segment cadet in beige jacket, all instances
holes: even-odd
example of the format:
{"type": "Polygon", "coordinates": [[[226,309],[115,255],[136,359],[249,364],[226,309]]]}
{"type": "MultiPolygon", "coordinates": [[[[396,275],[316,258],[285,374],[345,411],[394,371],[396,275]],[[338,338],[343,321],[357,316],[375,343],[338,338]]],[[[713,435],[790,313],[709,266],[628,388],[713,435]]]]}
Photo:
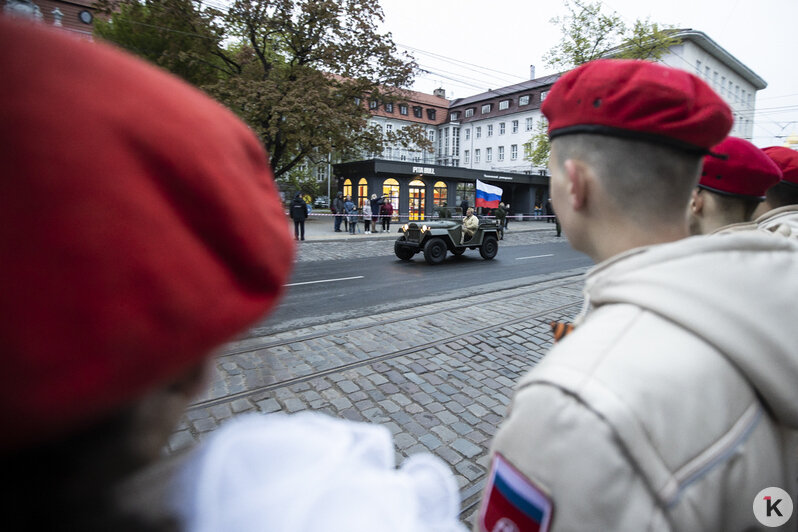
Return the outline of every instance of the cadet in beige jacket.
{"type": "Polygon", "coordinates": [[[795,437],[798,426],[798,338],[794,331],[795,294],[798,289],[798,244],[761,232],[688,238],[686,216],[672,205],[686,205],[699,174],[702,155],[724,138],[732,123],[728,107],[705,83],[688,73],[641,61],[599,60],[575,69],[556,82],[543,105],[551,139],[551,195],[564,230],[572,246],[600,263],[587,275],[585,306],[573,332],[557,344],[544,360],[519,382],[510,412],[493,441],[490,471],[474,530],[556,530],[627,531],[656,530],[742,530],[761,527],[752,510],[776,510],[786,514],[796,492],[795,437]],[[791,498],[762,498],[760,489],[780,486],[791,498]],[[779,284],[761,281],[778,275],[779,284]]]}
{"type": "Polygon", "coordinates": [[[765,200],[755,212],[755,222],[759,228],[787,237],[798,238],[798,151],[783,147],[769,147],[762,150],[782,169],[783,177],[781,181],[769,189],[765,200]]]}
{"type": "Polygon", "coordinates": [[[693,192],[688,210],[688,221],[690,233],[694,235],[756,230],[758,225],[751,221],[753,213],[765,198],[767,190],[781,180],[782,173],[778,166],[761,150],[746,140],[735,137],[728,137],[712,149],[713,155],[707,155],[704,159],[700,180],[693,192]]]}

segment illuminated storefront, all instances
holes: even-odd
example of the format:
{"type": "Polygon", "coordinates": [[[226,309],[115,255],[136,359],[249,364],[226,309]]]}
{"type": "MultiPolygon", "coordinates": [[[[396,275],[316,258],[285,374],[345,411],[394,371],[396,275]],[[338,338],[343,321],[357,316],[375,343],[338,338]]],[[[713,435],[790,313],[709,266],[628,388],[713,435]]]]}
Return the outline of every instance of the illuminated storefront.
{"type": "Polygon", "coordinates": [[[453,216],[462,215],[460,206],[465,199],[473,208],[475,199],[475,184],[477,179],[503,188],[502,201],[511,205],[510,212],[514,214],[532,214],[536,200],[548,197],[549,177],[545,175],[533,175],[481,170],[474,170],[457,167],[434,165],[422,165],[418,163],[375,159],[370,159],[333,165],[334,173],[340,190],[356,199],[360,207],[371,191],[381,194],[394,206],[394,220],[424,220],[435,218],[440,207],[446,202],[453,216]]]}

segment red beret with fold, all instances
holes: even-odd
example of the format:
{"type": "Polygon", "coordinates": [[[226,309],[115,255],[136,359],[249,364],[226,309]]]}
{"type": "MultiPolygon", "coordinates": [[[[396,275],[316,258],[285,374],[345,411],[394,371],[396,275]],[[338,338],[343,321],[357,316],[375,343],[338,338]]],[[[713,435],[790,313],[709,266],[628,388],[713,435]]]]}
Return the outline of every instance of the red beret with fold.
{"type": "Polygon", "coordinates": [[[600,59],[584,64],[565,74],[553,85],[541,108],[549,123],[548,133],[551,139],[567,134],[586,133],[601,134],[665,144],[691,152],[706,154],[710,148],[725,138],[733,124],[732,114],[728,105],[701,79],[685,71],[641,60],[600,59]]]}
{"type": "Polygon", "coordinates": [[[763,148],[762,151],[776,163],[783,173],[782,182],[785,183],[798,186],[798,152],[789,148],[778,146],[763,148]]]}
{"type": "Polygon", "coordinates": [[[744,197],[761,200],[765,198],[766,191],[781,180],[782,174],[778,166],[761,150],[746,140],[735,137],[728,137],[712,149],[712,153],[720,156],[710,155],[705,157],[701,177],[698,186],[721,194],[744,197]]]}
{"type": "Polygon", "coordinates": [[[293,247],[266,155],[254,133],[227,109],[171,75],[108,46],[82,40],[63,31],[0,18],[0,145],[4,177],[0,182],[0,344],[4,367],[0,381],[0,424],[5,427],[2,448],[18,448],[71,432],[98,420],[208,357],[212,350],[249,326],[274,306],[292,266],[293,247]]]}

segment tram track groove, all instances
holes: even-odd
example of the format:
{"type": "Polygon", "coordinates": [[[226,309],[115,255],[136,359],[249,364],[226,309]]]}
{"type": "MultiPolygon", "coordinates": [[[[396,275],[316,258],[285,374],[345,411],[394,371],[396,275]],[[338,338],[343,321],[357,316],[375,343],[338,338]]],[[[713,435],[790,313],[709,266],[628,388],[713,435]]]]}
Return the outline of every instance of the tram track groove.
{"type": "MultiPolygon", "coordinates": [[[[187,412],[190,412],[222,405],[263,393],[295,385],[326,376],[396,358],[487,332],[530,320],[538,319],[543,316],[564,311],[568,309],[581,306],[582,302],[580,301],[549,308],[520,316],[504,321],[481,327],[465,332],[406,348],[311,373],[256,387],[252,389],[194,403],[187,408],[187,412]]],[[[293,340],[297,342],[302,340],[293,340]]]]}

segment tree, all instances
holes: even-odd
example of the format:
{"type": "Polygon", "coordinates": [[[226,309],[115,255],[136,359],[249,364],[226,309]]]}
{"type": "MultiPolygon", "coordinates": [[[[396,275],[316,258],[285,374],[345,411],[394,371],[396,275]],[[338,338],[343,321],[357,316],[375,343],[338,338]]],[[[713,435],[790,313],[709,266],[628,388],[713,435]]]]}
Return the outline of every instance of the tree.
{"type": "MultiPolygon", "coordinates": [[[[230,108],[251,126],[266,147],[276,177],[281,177],[303,163],[314,165],[327,159],[328,154],[335,153],[345,158],[359,156],[364,152],[380,152],[386,139],[376,127],[369,127],[367,101],[389,102],[402,99],[402,88],[409,85],[417,66],[409,55],[398,53],[390,34],[380,35],[376,25],[384,19],[378,3],[360,0],[235,0],[227,10],[204,7],[200,2],[189,0],[146,0],[147,15],[155,13],[152,3],[164,6],[169,18],[145,19],[146,23],[170,33],[179,41],[189,33],[194,39],[179,43],[180,53],[166,53],[167,44],[154,39],[149,45],[162,47],[146,57],[177,57],[180,61],[161,60],[161,64],[173,71],[188,65],[206,70],[199,82],[188,78],[230,108]]],[[[406,127],[395,134],[400,142],[426,149],[432,147],[419,127],[406,127]]],[[[114,12],[109,24],[113,27],[128,25],[133,14],[141,18],[139,0],[120,0],[129,9],[114,12]]],[[[139,45],[124,32],[100,30],[117,43],[140,54],[139,45]]]]}
{"type": "MultiPolygon", "coordinates": [[[[601,2],[589,3],[579,0],[566,0],[565,4],[568,14],[562,17],[556,17],[550,21],[560,26],[562,33],[562,40],[546,53],[544,60],[547,65],[565,70],[575,67],[595,59],[610,57],[628,59],[639,59],[657,61],[672,47],[682,42],[673,26],[653,24],[648,19],[635,21],[630,30],[617,13],[605,14],[601,2]]],[[[547,166],[550,148],[545,121],[541,121],[531,140],[531,155],[527,159],[537,166],[547,166]]]]}
{"type": "Polygon", "coordinates": [[[651,23],[648,19],[635,21],[631,29],[627,27],[617,13],[605,14],[601,2],[589,3],[582,0],[566,0],[565,4],[568,14],[551,20],[553,24],[559,25],[562,32],[562,40],[544,55],[544,60],[548,66],[560,68],[566,70],[598,58],[611,57],[631,59],[658,60],[673,46],[681,42],[672,26],[651,23]]]}

